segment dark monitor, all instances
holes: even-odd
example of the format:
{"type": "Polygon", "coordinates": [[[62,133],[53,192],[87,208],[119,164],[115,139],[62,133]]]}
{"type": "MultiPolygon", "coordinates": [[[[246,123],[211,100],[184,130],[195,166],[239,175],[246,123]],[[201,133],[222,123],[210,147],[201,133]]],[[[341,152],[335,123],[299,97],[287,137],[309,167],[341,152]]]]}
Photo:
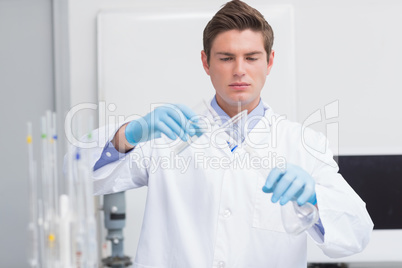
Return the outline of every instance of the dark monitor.
{"type": "Polygon", "coordinates": [[[366,203],[368,211],[374,223],[374,229],[402,229],[402,155],[355,155],[351,156],[338,156],[339,171],[351,186],[366,203]]]}

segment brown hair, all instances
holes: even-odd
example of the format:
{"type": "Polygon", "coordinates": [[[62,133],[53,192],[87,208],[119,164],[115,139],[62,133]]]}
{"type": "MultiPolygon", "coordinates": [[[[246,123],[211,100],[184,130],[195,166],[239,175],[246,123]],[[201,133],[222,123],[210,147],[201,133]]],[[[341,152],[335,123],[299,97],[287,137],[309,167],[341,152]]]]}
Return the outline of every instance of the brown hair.
{"type": "Polygon", "coordinates": [[[203,34],[203,42],[204,50],[207,56],[208,65],[209,63],[210,55],[212,44],[217,35],[223,32],[236,29],[242,31],[248,29],[262,33],[264,42],[264,47],[267,54],[267,62],[269,60],[274,38],[273,31],[271,27],[260,12],[240,0],[234,0],[225,4],[214,16],[208,23],[205,28],[203,34]]]}

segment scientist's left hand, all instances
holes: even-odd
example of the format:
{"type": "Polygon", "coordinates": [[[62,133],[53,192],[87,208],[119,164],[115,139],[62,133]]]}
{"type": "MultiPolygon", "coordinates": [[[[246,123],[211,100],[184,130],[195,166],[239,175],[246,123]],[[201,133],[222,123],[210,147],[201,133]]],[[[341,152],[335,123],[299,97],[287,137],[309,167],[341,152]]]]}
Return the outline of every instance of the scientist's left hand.
{"type": "Polygon", "coordinates": [[[304,205],[307,201],[314,205],[316,204],[315,181],[310,174],[300,167],[296,165],[290,164],[288,162],[286,170],[282,170],[278,168],[272,169],[267,178],[265,184],[262,189],[266,193],[273,193],[271,201],[275,203],[280,200],[280,205],[285,205],[288,201],[293,200],[297,200],[298,205],[304,205]]]}

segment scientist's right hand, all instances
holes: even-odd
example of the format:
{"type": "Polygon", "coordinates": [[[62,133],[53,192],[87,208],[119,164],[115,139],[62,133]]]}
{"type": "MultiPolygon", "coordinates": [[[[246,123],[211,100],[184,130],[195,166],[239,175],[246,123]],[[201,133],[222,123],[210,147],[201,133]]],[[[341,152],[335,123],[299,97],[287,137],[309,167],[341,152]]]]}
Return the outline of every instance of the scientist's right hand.
{"type": "Polygon", "coordinates": [[[192,136],[197,132],[191,122],[197,122],[197,118],[195,113],[191,109],[184,105],[165,105],[157,108],[143,117],[128,123],[125,129],[125,137],[128,142],[133,145],[153,139],[160,138],[162,133],[174,141],[179,136],[183,141],[187,141],[187,135],[192,136]]]}

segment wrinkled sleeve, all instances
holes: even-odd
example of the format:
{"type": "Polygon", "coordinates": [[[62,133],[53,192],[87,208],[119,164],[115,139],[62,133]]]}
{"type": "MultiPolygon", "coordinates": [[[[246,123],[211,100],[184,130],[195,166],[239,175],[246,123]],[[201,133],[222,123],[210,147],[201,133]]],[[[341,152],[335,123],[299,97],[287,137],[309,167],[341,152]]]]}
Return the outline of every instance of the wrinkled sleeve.
{"type": "Polygon", "coordinates": [[[333,157],[332,153],[328,146],[328,141],[323,134],[316,136],[316,142],[318,141],[322,150],[315,150],[310,153],[315,159],[315,163],[312,174],[316,181],[316,188],[317,202],[320,218],[324,232],[324,236],[317,226],[310,229],[308,233],[327,256],[332,258],[345,257],[362,251],[367,245],[370,239],[373,228],[373,223],[370,217],[363,201],[338,172],[339,168],[333,157]]]}
{"type": "Polygon", "coordinates": [[[102,127],[93,131],[92,136],[97,145],[87,150],[90,157],[90,166],[94,168],[93,177],[95,195],[101,195],[124,191],[144,186],[148,184],[148,173],[146,168],[137,164],[139,160],[144,158],[144,152],[142,146],[137,146],[127,154],[120,154],[110,162],[99,166],[99,161],[103,158],[105,158],[105,149],[116,150],[108,145],[120,126],[117,127],[110,125],[108,126],[102,127]]]}

